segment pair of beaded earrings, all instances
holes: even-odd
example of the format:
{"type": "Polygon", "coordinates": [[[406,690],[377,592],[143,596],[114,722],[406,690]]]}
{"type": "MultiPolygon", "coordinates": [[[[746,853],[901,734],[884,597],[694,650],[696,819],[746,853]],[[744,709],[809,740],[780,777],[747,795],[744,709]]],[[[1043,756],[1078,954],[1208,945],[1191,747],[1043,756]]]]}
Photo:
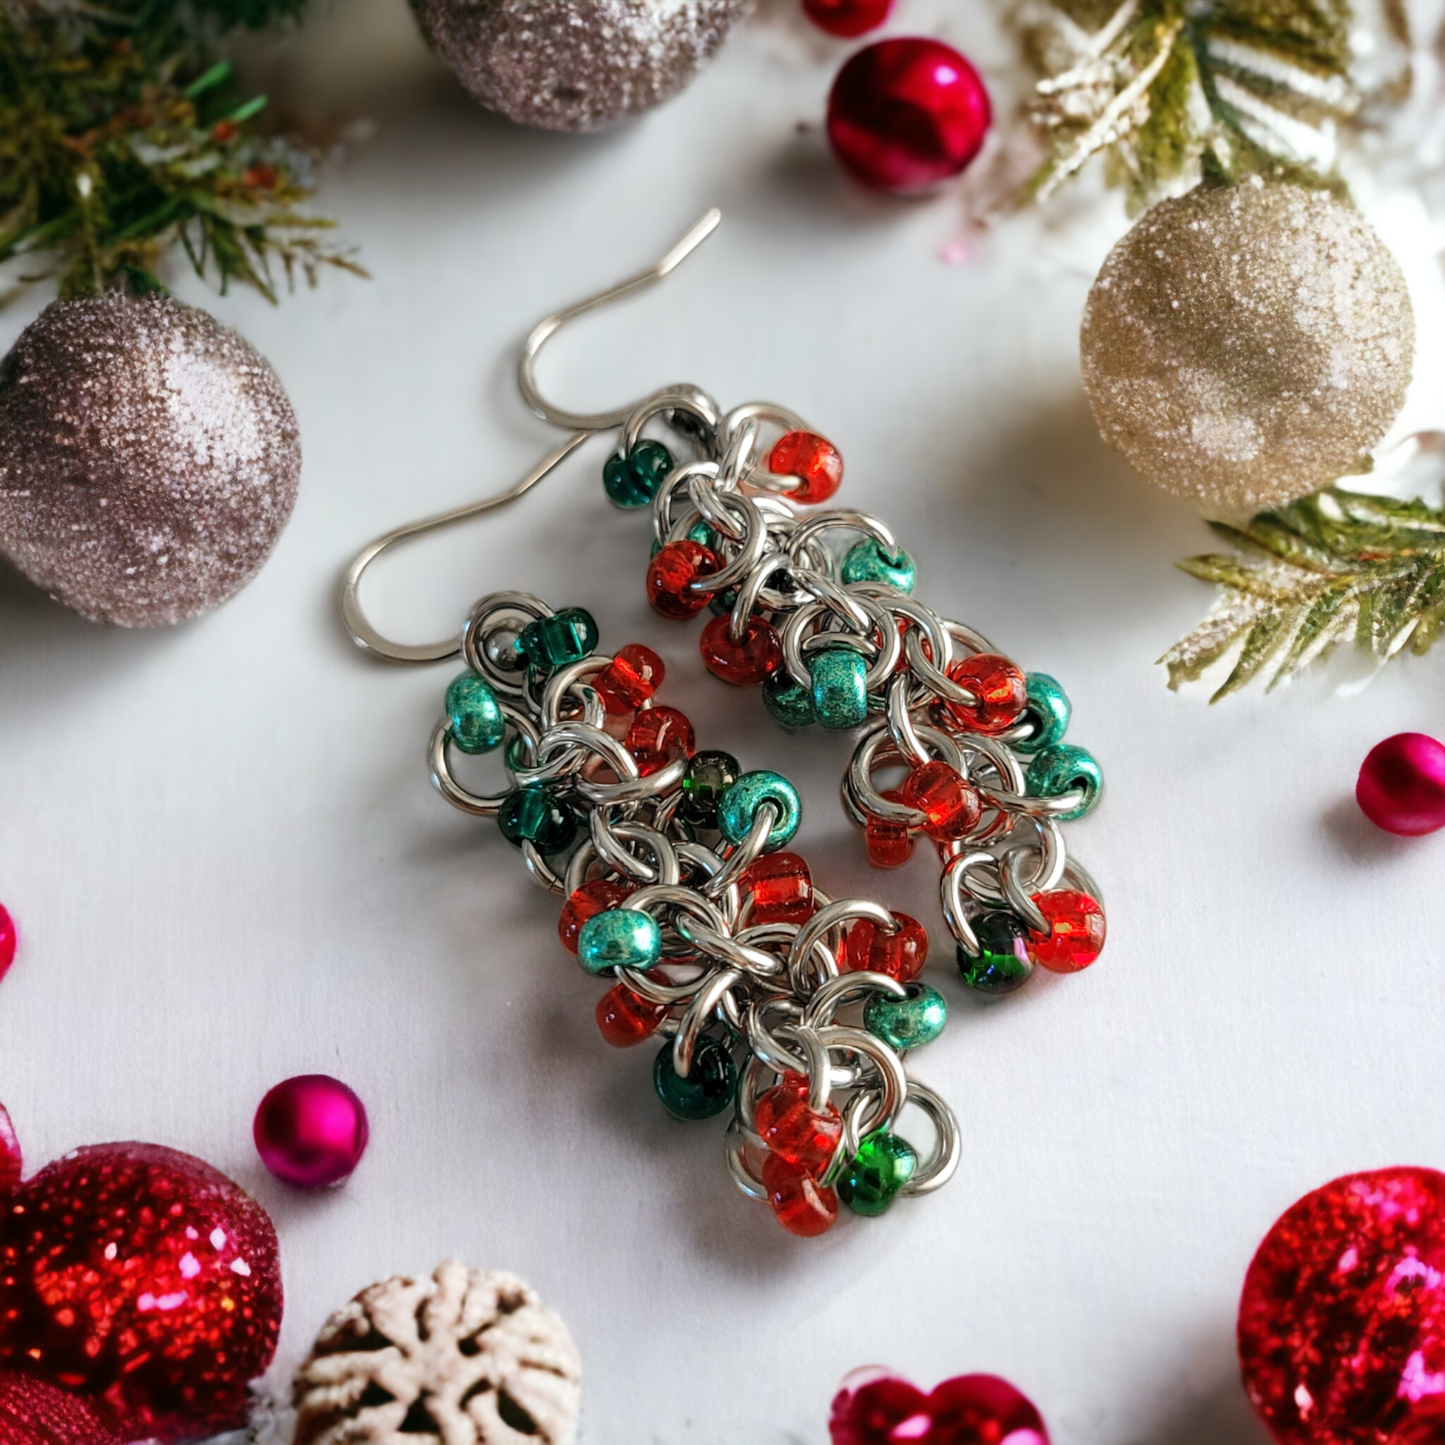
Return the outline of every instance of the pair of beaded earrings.
{"type": "Polygon", "coordinates": [[[802,817],[798,792],[784,776],[696,746],[690,720],[657,700],[664,663],[637,643],[603,655],[592,615],[517,592],[492,592],[475,604],[457,640],[411,647],[386,640],[364,618],[357,595],[362,573],[388,546],[518,499],[596,432],[620,428],[619,448],[602,469],[606,494],[621,509],[651,508],[653,547],[645,588],[656,611],[680,621],[711,613],[700,638],[705,666],[725,683],[759,686],[765,707],[781,725],[847,731],[857,738],[841,791],[875,867],[900,867],[922,835],[938,848],[942,911],[965,983],[984,994],[1008,994],[1027,982],[1035,967],[1073,973],[1095,960],[1106,936],[1099,889],[1067,852],[1060,827],[1096,805],[1102,776],[1090,754],[1064,741],[1070,703],[1053,678],[1023,672],[968,626],[943,618],[912,597],[915,565],[885,525],[863,512],[828,507],[844,472],[840,452],[786,408],[753,402],[725,411],[696,385],[670,385],[627,410],[582,416],[551,405],[536,388],[535,358],[569,319],[663,279],[722,219],[713,209],[651,270],[540,322],[525,342],[517,380],[531,409],[572,435],[505,494],[393,531],[361,551],[345,576],[341,612],[355,642],[388,661],[426,662],[461,654],[468,669],[452,681],[428,750],[433,781],[450,804],[496,821],[537,882],[562,899],[561,945],[608,986],[595,1011],[603,1038],[618,1047],[663,1039],[652,1069],[659,1100],[676,1119],[704,1120],[732,1110],[724,1147],[733,1181],[796,1235],[819,1235],[835,1223],[840,1201],[857,1214],[880,1215],[897,1196],[929,1194],[953,1176],[961,1153],[957,1120],[940,1097],[905,1070],[905,1056],[939,1036],[948,1015],[943,994],[920,981],[929,939],[917,920],[868,900],[829,898],[790,846],[802,817]],[[490,797],[467,790],[452,772],[452,752],[502,752],[510,786],[490,797]],[[932,1146],[920,1152],[896,1130],[909,1104],[932,1123],[932,1146]],[[691,460],[643,432],[664,425],[691,460]]]}

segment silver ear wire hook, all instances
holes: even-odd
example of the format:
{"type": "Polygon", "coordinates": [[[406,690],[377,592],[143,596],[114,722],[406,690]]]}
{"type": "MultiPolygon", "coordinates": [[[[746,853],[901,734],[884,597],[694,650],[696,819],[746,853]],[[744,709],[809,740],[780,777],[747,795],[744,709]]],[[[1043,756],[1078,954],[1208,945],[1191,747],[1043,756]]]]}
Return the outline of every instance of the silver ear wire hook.
{"type": "Polygon", "coordinates": [[[716,228],[722,217],[721,210],[715,207],[708,210],[658,262],[647,270],[609,289],[546,317],[535,326],[525,341],[517,372],[518,385],[526,404],[541,418],[557,426],[572,430],[597,431],[621,426],[638,406],[637,402],[611,411],[591,414],[569,412],[550,403],[540,392],[535,375],[536,360],[546,342],[569,321],[594,309],[656,284],[664,278],[694,251],[716,228]]]}
{"type": "Polygon", "coordinates": [[[368,567],[393,545],[508,505],[532,489],[593,434],[590,428],[576,432],[553,450],[507,491],[447,512],[393,529],[361,549],[348,567],[341,586],[340,605],[343,622],[355,644],[384,660],[401,663],[424,663],[442,660],[461,652],[460,635],[434,644],[407,645],[391,641],[375,629],[364,615],[358,595],[361,580],[368,567]]]}

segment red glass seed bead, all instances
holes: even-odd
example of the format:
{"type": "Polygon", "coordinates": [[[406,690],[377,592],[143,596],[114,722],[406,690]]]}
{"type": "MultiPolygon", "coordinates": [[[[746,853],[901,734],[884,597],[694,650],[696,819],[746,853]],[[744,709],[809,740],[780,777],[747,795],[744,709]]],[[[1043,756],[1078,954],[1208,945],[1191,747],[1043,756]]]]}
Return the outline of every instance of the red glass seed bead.
{"type": "Polygon", "coordinates": [[[647,594],[654,609],[663,615],[676,620],[686,620],[706,608],[714,594],[705,590],[693,590],[689,584],[720,570],[721,564],[715,553],[705,546],[688,538],[665,544],[651,560],[646,577],[647,594]]]}
{"type": "Polygon", "coordinates": [[[912,769],[900,788],[900,801],[925,813],[924,831],[935,841],[950,842],[965,838],[977,825],[983,812],[979,792],[952,767],[938,760],[912,769]]]}
{"type": "Polygon", "coordinates": [[[878,27],[886,21],[893,7],[894,0],[803,0],[803,9],[808,18],[822,30],[840,38],[854,38],[878,27]]]}
{"type": "Polygon", "coordinates": [[[926,962],[928,951],[928,936],[922,925],[908,915],[895,912],[891,915],[898,927],[896,933],[888,933],[868,919],[858,919],[848,929],[845,946],[845,967],[847,971],[868,971],[889,975],[902,984],[918,978],[926,962]]]}
{"type": "Polygon", "coordinates": [[[665,668],[661,657],[651,649],[641,644],[630,644],[619,650],[609,665],[591,678],[591,684],[602,700],[608,717],[615,717],[636,710],[653,697],[664,680],[665,668]]]}
{"type": "Polygon", "coordinates": [[[796,1168],[815,1176],[824,1172],[832,1159],[842,1132],[842,1120],[838,1109],[830,1101],[821,1112],[810,1107],[808,1079],[802,1075],[787,1072],[778,1084],[767,1090],[757,1099],[754,1115],[755,1131],[774,1155],[796,1168]]]}
{"type": "Polygon", "coordinates": [[[807,505],[826,501],[837,492],[843,478],[843,459],[837,448],[823,437],[804,431],[794,431],[785,434],[772,448],[767,464],[769,470],[780,475],[799,477],[801,486],[787,494],[790,501],[807,505]]]}
{"type": "Polygon", "coordinates": [[[999,733],[1014,725],[1022,716],[1028,700],[1026,675],[1008,659],[994,654],[976,654],[954,664],[947,669],[949,678],[972,692],[978,700],[975,705],[947,701],[944,708],[954,721],[971,731],[990,735],[999,733]]]}
{"type": "Polygon", "coordinates": [[[771,1153],[764,1162],[761,1173],[770,1206],[779,1222],[789,1233],[806,1238],[817,1237],[831,1228],[837,1218],[838,1202],[835,1191],[776,1155],[771,1153]]]}
{"type": "MultiPolygon", "coordinates": [[[[887,869],[900,867],[908,862],[914,852],[914,837],[908,825],[869,814],[865,824],[865,839],[869,862],[874,868],[887,869]]],[[[886,801],[903,802],[901,790],[889,788],[879,795],[886,801]]]]}
{"type": "Polygon", "coordinates": [[[782,644],[776,629],[765,618],[753,617],[748,620],[743,642],[735,644],[730,635],[730,615],[724,614],[713,618],[705,627],[700,639],[700,649],[707,669],[723,681],[736,685],[758,685],[783,666],[782,644]]]}
{"type": "Polygon", "coordinates": [[[650,1038],[667,1014],[667,1006],[644,998],[622,983],[617,983],[596,1004],[595,1016],[599,1029],[607,1043],[618,1048],[630,1047],[650,1038]]]}
{"type": "Polygon", "coordinates": [[[641,776],[648,776],[679,758],[690,758],[695,750],[695,736],[693,726],[685,714],[674,708],[662,706],[650,708],[638,714],[628,729],[624,741],[625,748],[636,759],[641,776]]]}
{"type": "Polygon", "coordinates": [[[1033,899],[1051,925],[1050,934],[1031,933],[1028,942],[1029,954],[1036,963],[1053,972],[1070,973],[1080,971],[1094,962],[1102,951],[1106,936],[1105,916],[1099,903],[1088,894],[1072,890],[1058,890],[1033,895],[1033,899]]]}
{"type": "Polygon", "coordinates": [[[802,924],[812,917],[815,907],[810,871],[805,860],[795,853],[779,852],[760,856],[744,872],[739,882],[745,894],[752,899],[748,919],[750,924],[773,923],[802,924]]]}
{"type": "Polygon", "coordinates": [[[631,885],[617,880],[596,879],[584,883],[571,894],[561,911],[558,924],[559,938],[564,948],[575,956],[578,952],[577,939],[583,925],[597,913],[617,907],[633,891],[631,885]]]}

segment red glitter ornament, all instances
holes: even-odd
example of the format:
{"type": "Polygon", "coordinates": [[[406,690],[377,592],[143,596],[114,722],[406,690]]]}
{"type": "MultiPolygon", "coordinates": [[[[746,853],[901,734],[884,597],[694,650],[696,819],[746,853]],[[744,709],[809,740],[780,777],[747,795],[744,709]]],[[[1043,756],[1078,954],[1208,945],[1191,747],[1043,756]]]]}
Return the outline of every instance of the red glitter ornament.
{"type": "Polygon", "coordinates": [[[837,1218],[838,1200],[834,1190],[821,1184],[808,1172],[789,1163],[775,1154],[769,1154],[762,1164],[761,1176],[770,1206],[779,1222],[789,1233],[806,1238],[817,1237],[831,1228],[837,1218]]]}
{"type": "Polygon", "coordinates": [[[682,539],[663,546],[651,560],[646,577],[646,591],[655,611],[675,620],[686,620],[706,608],[713,594],[709,591],[692,589],[691,583],[719,570],[722,565],[715,553],[705,546],[689,539],[682,539]]]}
{"type": "Polygon", "coordinates": [[[984,84],[966,57],[942,42],[918,37],[881,40],[856,53],[840,70],[829,97],[827,125],[830,143],[839,161],[854,177],[873,188],[899,193],[923,191],[961,172],[979,152],[991,122],[991,107],[984,84]]]}
{"type": "Polygon", "coordinates": [[[1246,1391],[1280,1445],[1434,1445],[1445,1438],[1445,1174],[1422,1168],[1397,1167],[1343,1177],[1306,1196],[1287,1211],[1265,1238],[1248,1271],[1240,1303],[1238,1345],[1246,1391]]]}
{"type": "Polygon", "coordinates": [[[812,917],[815,907],[810,871],[806,862],[800,855],[787,851],[760,856],[743,873],[739,883],[750,899],[749,925],[767,923],[802,924],[812,917]]]}
{"type": "Polygon", "coordinates": [[[1445,744],[1425,734],[1404,732],[1379,743],[1367,756],[1359,773],[1356,790],[1358,804],[1367,817],[1381,829],[1402,836],[1420,836],[1445,827],[1445,744]]]}
{"type": "Polygon", "coordinates": [[[1088,894],[1068,889],[1033,895],[1033,900],[1050,924],[1050,934],[1030,933],[1028,941],[1028,951],[1034,962],[1053,972],[1070,973],[1080,971],[1093,963],[1102,951],[1106,937],[1106,921],[1101,905],[1088,894]]]}
{"type": "Polygon", "coordinates": [[[730,635],[730,616],[725,614],[713,618],[705,627],[700,638],[700,649],[705,665],[714,676],[733,685],[757,685],[778,671],[783,665],[782,644],[776,629],[765,618],[751,617],[747,622],[743,641],[735,644],[730,635]]]}
{"type": "Polygon", "coordinates": [[[690,758],[695,750],[695,733],[690,720],[680,710],[660,705],[639,713],[629,727],[624,739],[624,746],[637,762],[639,774],[649,776],[681,758],[690,758]]]}
{"type": "Polygon", "coordinates": [[[876,28],[886,21],[893,8],[894,0],[803,0],[803,12],[820,28],[832,35],[844,38],[856,37],[876,28]]]}
{"type": "Polygon", "coordinates": [[[112,1431],[86,1401],[36,1377],[0,1372],[0,1445],[124,1445],[121,1437],[112,1431]]]}
{"type": "Polygon", "coordinates": [[[920,974],[926,962],[928,950],[927,932],[918,921],[905,914],[894,912],[892,917],[898,926],[894,933],[887,933],[867,918],[858,919],[849,927],[845,943],[845,969],[849,971],[867,971],[889,975],[902,984],[910,982],[920,974]]]}
{"type": "Polygon", "coordinates": [[[768,470],[780,475],[799,477],[801,485],[788,494],[789,501],[807,505],[819,503],[832,497],[840,487],[843,475],[843,458],[837,448],[825,438],[805,431],[787,432],[768,453],[768,470]]]}
{"type": "Polygon", "coordinates": [[[274,1086],[263,1098],[254,1117],[253,1134],[257,1150],[270,1174],[296,1189],[311,1190],[333,1186],[346,1180],[359,1164],[369,1141],[369,1122],[365,1107],[358,1095],[343,1082],[324,1074],[294,1076],[274,1086]]]}
{"type": "Polygon", "coordinates": [[[591,684],[603,702],[608,717],[618,717],[635,710],[652,698],[664,681],[665,667],[660,655],[644,645],[630,644],[620,649],[608,666],[591,678],[591,684]]]}
{"type": "Polygon", "coordinates": [[[18,933],[12,916],[4,906],[0,904],[0,980],[7,973],[14,960],[18,945],[18,933]]]}
{"type": "Polygon", "coordinates": [[[766,1091],[757,1099],[754,1118],[756,1132],[774,1155],[791,1165],[816,1177],[825,1172],[832,1159],[842,1132],[842,1118],[837,1108],[829,1101],[822,1110],[814,1110],[809,1103],[809,1082],[803,1075],[787,1073],[779,1083],[766,1091]]]}
{"type": "Polygon", "coordinates": [[[234,1183],[199,1159],[161,1146],[122,1142],[79,1149],[48,1166],[11,1195],[0,1218],[0,1366],[19,1365],[92,1400],[126,1440],[188,1441],[245,1424],[249,1382],[266,1369],[274,1353],[282,1312],[282,1289],[275,1232],[264,1210],[234,1183]]]}
{"type": "Polygon", "coordinates": [[[1021,1392],[1000,1377],[982,1374],[961,1376],[945,1381],[927,1395],[907,1381],[879,1368],[866,1368],[846,1377],[832,1405],[830,1428],[831,1445],[960,1445],[1050,1445],[1047,1430],[1037,1408],[1021,1392]]]}
{"type": "Polygon", "coordinates": [[[20,1184],[23,1164],[22,1153],[17,1134],[7,1110],[0,1105],[0,1201],[8,1196],[20,1184]]]}
{"type": "Polygon", "coordinates": [[[633,891],[630,885],[617,880],[595,879],[584,883],[571,894],[561,911],[558,924],[559,938],[564,948],[575,956],[578,951],[577,938],[583,925],[597,913],[617,907],[633,891]]]}

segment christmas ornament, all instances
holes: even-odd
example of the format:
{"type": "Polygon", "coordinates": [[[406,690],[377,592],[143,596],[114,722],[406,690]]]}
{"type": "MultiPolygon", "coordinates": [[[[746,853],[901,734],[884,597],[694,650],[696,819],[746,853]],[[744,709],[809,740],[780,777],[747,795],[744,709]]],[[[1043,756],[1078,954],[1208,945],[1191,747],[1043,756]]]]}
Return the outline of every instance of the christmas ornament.
{"type": "Polygon", "coordinates": [[[1253,179],[1233,187],[1204,187],[1154,207],[1115,247],[1094,285],[1085,311],[1081,339],[1084,384],[1100,431],[1146,479],[1217,514],[1240,514],[1291,501],[1369,466],[1368,454],[1394,422],[1410,379],[1414,347],[1414,315],[1401,269],[1373,231],[1351,207],[1328,192],[1253,179]]]}
{"type": "Polygon", "coordinates": [[[828,138],[839,161],[856,179],[873,188],[903,194],[924,191],[963,171],[981,149],[991,122],[991,104],[981,79],[966,57],[941,42],[917,37],[880,40],[854,55],[841,69],[830,92],[827,122],[828,138]]]}
{"type": "Polygon", "coordinates": [[[22,1176],[23,1164],[22,1150],[12,1121],[7,1110],[0,1104],[0,1205],[10,1195],[19,1184],[22,1176]]]}
{"type": "Polygon", "coordinates": [[[803,0],[803,11],[814,24],[830,34],[845,38],[857,37],[882,25],[888,18],[893,8],[894,0],[803,0]]]}
{"type": "Polygon", "coordinates": [[[1445,1175],[1430,1169],[1400,1167],[1353,1175],[1333,1181],[1292,1206],[1268,1233],[1248,1271],[1240,1304],[1238,1342],[1245,1385],[1252,1402],[1280,1445],[1424,1445],[1445,1438],[1445,1175]]]}
{"type": "MultiPolygon", "coordinates": [[[[452,685],[428,750],[433,779],[448,802],[475,816],[494,817],[533,875],[563,903],[558,935],[587,974],[606,980],[598,1027],[613,1046],[658,1039],[653,1085],[668,1114],[695,1122],[731,1112],[726,1155],[735,1182],[793,1233],[814,1236],[832,1225],[840,1197],[861,1214],[941,1186],[956,1167],[959,1135],[946,1105],[905,1071],[900,1054],[937,1035],[944,1015],[913,982],[926,959],[924,926],[865,899],[830,899],[790,847],[801,820],[801,799],[786,777],[695,746],[693,726],[650,687],[636,693],[632,721],[617,711],[617,678],[635,670],[636,650],[602,656],[591,615],[512,591],[479,599],[458,642],[404,648],[377,633],[359,609],[356,593],[366,567],[414,525],[371,543],[352,564],[342,593],[342,615],[357,644],[392,660],[465,659],[467,686],[452,685]],[[488,717],[500,711],[506,736],[491,739],[508,769],[508,787],[492,796],[473,793],[453,773],[454,748],[477,733],[456,698],[488,717]],[[893,1128],[909,1101],[933,1118],[937,1142],[924,1159],[893,1128]],[[908,1005],[908,1012],[873,1010],[879,1000],[908,1005]]],[[[798,497],[821,501],[843,475],[838,450],[785,408],[756,402],[727,413],[697,387],[669,387],[629,409],[593,416],[562,412],[538,393],[533,368],[544,340],[596,299],[539,323],[527,344],[519,380],[533,409],[574,434],[511,490],[514,498],[538,483],[592,431],[621,427],[619,454],[604,470],[603,489],[629,509],[650,493],[654,544],[645,589],[659,613],[684,622],[711,608],[701,643],[706,663],[723,681],[769,689],[767,708],[787,722],[856,732],[842,793],[876,858],[876,820],[938,844],[946,926],[976,953],[975,923],[996,909],[1014,911],[1051,967],[1081,967],[1104,940],[1098,890],[1069,856],[1060,825],[1097,801],[1097,764],[1063,742],[1057,683],[1021,674],[970,628],[943,618],[909,595],[913,566],[883,523],[852,510],[807,512],[798,497]],[[639,465],[643,427],[664,422],[694,459],[676,458],[653,438],[639,465]],[[885,769],[909,775],[892,797],[879,791],[874,774],[885,769]],[[795,439],[782,451],[764,441],[764,427],[795,439]]],[[[717,223],[711,212],[639,286],[670,271],[717,223]]]]}
{"type": "Polygon", "coordinates": [[[18,932],[12,916],[4,906],[0,904],[0,979],[4,978],[14,961],[18,945],[18,932]]]}
{"type": "Polygon", "coordinates": [[[294,1445],[386,1445],[410,1435],[454,1445],[568,1445],[575,1439],[582,1371],[577,1350],[561,1318],[543,1306],[534,1291],[510,1273],[481,1273],[452,1261],[421,1281],[395,1277],[366,1288],[326,1322],[293,1384],[297,1419],[294,1445]]]}
{"type": "Polygon", "coordinates": [[[1042,1418],[1029,1400],[1003,1378],[984,1374],[961,1376],[943,1382],[927,1395],[905,1380],[879,1368],[865,1368],[846,1376],[831,1406],[830,1435],[832,1445],[966,1445],[1048,1445],[1049,1437],[1042,1418]]]}
{"type": "Polygon", "coordinates": [[[339,1184],[352,1175],[370,1140],[367,1112],[360,1098],[345,1084],[324,1074],[293,1076],[270,1089],[257,1108],[253,1129],[255,1144],[264,1164],[274,1176],[295,1188],[313,1190],[339,1184]]]}
{"type": "Polygon", "coordinates": [[[1382,830],[1404,836],[1419,836],[1445,827],[1445,745],[1422,733],[1401,733],[1378,743],[1365,758],[1357,781],[1356,798],[1363,813],[1382,830]]]}
{"type": "Polygon", "coordinates": [[[246,342],[202,312],[165,296],[110,294],[54,302],[26,329],[0,367],[0,547],[31,580],[89,619],[137,627],[163,626],[196,616],[226,601],[255,575],[275,544],[295,501],[301,463],[297,425],[289,400],[268,364],[246,342]]]}
{"type": "Polygon", "coordinates": [[[0,1371],[0,1445],[125,1445],[120,1436],[114,1433],[87,1402],[65,1390],[32,1376],[0,1371]]]}
{"type": "Polygon", "coordinates": [[[22,1367],[89,1399],[126,1440],[184,1441],[239,1427],[246,1421],[247,1384],[268,1366],[275,1348],[283,1304],[275,1233],[265,1212],[235,1184],[199,1159],[160,1146],[125,1142],[78,1149],[46,1167],[10,1195],[0,1215],[0,1368],[22,1367]]]}
{"type": "Polygon", "coordinates": [[[576,0],[564,6],[541,0],[410,0],[421,27],[432,47],[477,101],[523,125],[563,131],[591,131],[650,109],[681,91],[753,5],[753,0],[576,0]]]}

